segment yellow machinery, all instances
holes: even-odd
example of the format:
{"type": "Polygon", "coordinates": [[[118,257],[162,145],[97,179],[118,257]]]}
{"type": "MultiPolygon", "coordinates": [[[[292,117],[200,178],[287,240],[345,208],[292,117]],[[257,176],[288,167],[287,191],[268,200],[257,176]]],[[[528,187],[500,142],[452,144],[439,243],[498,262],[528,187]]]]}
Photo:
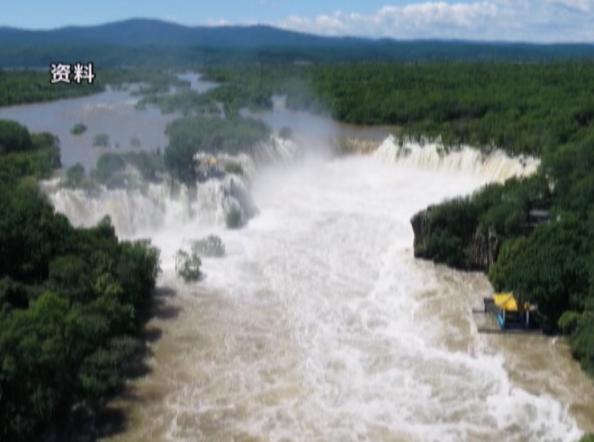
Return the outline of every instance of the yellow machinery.
{"type": "Polygon", "coordinates": [[[513,292],[507,292],[503,293],[496,293],[490,298],[485,298],[485,311],[491,311],[495,313],[500,329],[504,330],[513,329],[532,329],[536,327],[536,318],[533,313],[537,310],[536,306],[527,303],[521,304],[518,300],[513,292]]]}
{"type": "Polygon", "coordinates": [[[504,310],[510,312],[518,312],[518,303],[512,291],[507,293],[497,293],[493,295],[493,299],[494,303],[499,309],[504,310]]]}

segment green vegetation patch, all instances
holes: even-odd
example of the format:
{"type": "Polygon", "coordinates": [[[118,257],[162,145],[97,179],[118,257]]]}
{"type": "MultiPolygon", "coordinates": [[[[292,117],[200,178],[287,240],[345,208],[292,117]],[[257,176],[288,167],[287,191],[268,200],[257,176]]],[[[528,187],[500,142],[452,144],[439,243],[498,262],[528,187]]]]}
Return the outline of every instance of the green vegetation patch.
{"type": "Polygon", "coordinates": [[[269,138],[270,132],[265,124],[257,120],[236,117],[227,119],[202,117],[187,117],[173,121],[168,125],[166,132],[169,137],[169,144],[165,151],[165,164],[172,175],[184,182],[189,183],[195,182],[197,177],[193,159],[196,153],[201,151],[212,154],[224,153],[233,154],[244,152],[250,153],[256,144],[269,138]]]}
{"type": "Polygon", "coordinates": [[[202,263],[200,258],[195,251],[189,252],[179,249],[176,255],[176,271],[179,277],[183,279],[185,283],[195,282],[199,280],[201,276],[201,267],[202,263]]]}
{"type": "MultiPolygon", "coordinates": [[[[75,415],[97,415],[104,407],[108,399],[122,387],[125,379],[142,369],[143,342],[138,339],[140,329],[148,316],[158,270],[159,252],[146,241],[124,242],[118,240],[108,218],[91,229],[74,229],[63,215],[58,214],[38,188],[37,179],[49,177],[59,162],[58,139],[50,134],[31,134],[16,123],[0,122],[0,135],[3,145],[0,157],[0,440],[17,441],[40,440],[53,431],[62,435],[70,432],[68,428],[80,424],[75,415]]],[[[84,169],[75,166],[67,171],[68,179],[79,183],[84,177],[84,169]]]]}
{"type": "Polygon", "coordinates": [[[111,153],[102,154],[98,159],[96,167],[91,173],[91,177],[96,183],[105,185],[110,188],[127,188],[142,184],[142,182],[160,182],[166,171],[163,155],[155,152],[141,152],[111,153]]]}
{"type": "Polygon", "coordinates": [[[288,107],[328,113],[337,120],[345,123],[402,126],[404,135],[412,137],[440,137],[446,146],[473,145],[487,151],[498,146],[513,155],[522,154],[541,155],[563,144],[585,138],[594,131],[594,62],[578,62],[526,64],[504,62],[500,63],[433,63],[399,64],[370,63],[337,65],[222,67],[206,69],[208,80],[223,82],[221,86],[207,94],[224,104],[225,110],[231,114],[244,107],[270,108],[270,95],[286,95],[288,107]]]}
{"type": "Polygon", "coordinates": [[[70,131],[72,135],[81,135],[86,132],[87,128],[87,126],[81,123],[77,123],[72,127],[70,131]]]}
{"type": "Polygon", "coordinates": [[[37,179],[48,178],[56,167],[60,166],[59,142],[56,136],[48,133],[30,134],[25,127],[12,121],[0,120],[0,183],[15,183],[24,177],[32,177],[37,179]]]}
{"type": "Polygon", "coordinates": [[[49,65],[47,71],[30,70],[22,71],[4,71],[0,70],[0,106],[6,106],[27,103],[50,101],[65,98],[71,98],[93,94],[102,91],[103,87],[98,83],[90,85],[63,84],[50,84],[49,65]]]}

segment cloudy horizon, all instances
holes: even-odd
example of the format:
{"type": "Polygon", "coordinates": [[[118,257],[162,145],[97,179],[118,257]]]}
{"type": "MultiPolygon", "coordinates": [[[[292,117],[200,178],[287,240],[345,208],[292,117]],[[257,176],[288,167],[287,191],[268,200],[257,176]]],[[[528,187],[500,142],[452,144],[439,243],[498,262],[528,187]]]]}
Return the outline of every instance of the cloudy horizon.
{"type": "Polygon", "coordinates": [[[550,42],[594,42],[594,0],[550,0],[538,1],[487,0],[483,1],[461,2],[430,1],[397,6],[389,5],[382,7],[370,14],[349,13],[340,11],[311,17],[293,15],[276,24],[281,28],[332,36],[353,35],[365,37],[407,39],[422,39],[426,38],[501,41],[550,42]]]}
{"type": "MultiPolygon", "coordinates": [[[[228,0],[221,0],[218,5],[210,5],[197,8],[181,0],[172,0],[166,9],[157,2],[141,2],[146,7],[134,9],[134,1],[111,13],[100,11],[74,11],[66,17],[54,14],[64,0],[56,0],[51,14],[37,17],[28,14],[28,0],[24,0],[17,5],[12,4],[5,13],[1,25],[32,29],[49,29],[69,25],[91,25],[123,20],[134,17],[147,17],[169,21],[189,26],[208,25],[244,25],[263,24],[291,30],[327,36],[349,36],[373,38],[412,39],[452,39],[482,41],[503,41],[545,43],[583,42],[594,43],[594,0],[483,0],[429,1],[405,0],[386,2],[371,0],[364,6],[347,1],[329,1],[322,5],[304,1],[297,6],[283,0],[246,0],[234,3],[233,8],[229,8],[228,0]],[[295,12],[295,7],[299,7],[299,12],[295,12]]],[[[115,2],[117,0],[105,0],[103,4],[115,2]]]]}

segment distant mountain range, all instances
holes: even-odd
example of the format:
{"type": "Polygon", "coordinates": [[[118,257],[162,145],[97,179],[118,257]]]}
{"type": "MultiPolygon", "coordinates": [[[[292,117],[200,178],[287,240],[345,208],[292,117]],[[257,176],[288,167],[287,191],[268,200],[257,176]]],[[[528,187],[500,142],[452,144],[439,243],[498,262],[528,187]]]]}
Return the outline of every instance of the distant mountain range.
{"type": "Polygon", "coordinates": [[[519,43],[448,41],[399,41],[387,39],[371,39],[351,37],[326,37],[285,30],[263,25],[247,26],[190,27],[158,20],[144,19],[133,19],[95,26],[73,26],[50,30],[27,30],[0,26],[0,67],[31,66],[47,66],[48,61],[76,57],[92,58],[109,65],[134,64],[165,59],[170,63],[215,63],[226,62],[231,57],[240,61],[358,61],[375,60],[398,61],[463,60],[481,60],[506,59],[528,61],[545,59],[594,58],[594,45],[575,44],[544,45],[519,43]]]}
{"type": "Polygon", "coordinates": [[[74,26],[48,30],[27,30],[0,26],[0,45],[10,44],[51,46],[60,45],[75,46],[112,45],[133,47],[144,46],[207,47],[219,48],[226,47],[247,48],[301,46],[317,47],[324,46],[334,46],[338,43],[347,44],[369,42],[370,40],[350,38],[331,38],[278,29],[270,26],[259,25],[251,26],[219,26],[215,27],[203,26],[190,27],[158,20],[144,19],[132,19],[124,21],[94,26],[74,26]]]}

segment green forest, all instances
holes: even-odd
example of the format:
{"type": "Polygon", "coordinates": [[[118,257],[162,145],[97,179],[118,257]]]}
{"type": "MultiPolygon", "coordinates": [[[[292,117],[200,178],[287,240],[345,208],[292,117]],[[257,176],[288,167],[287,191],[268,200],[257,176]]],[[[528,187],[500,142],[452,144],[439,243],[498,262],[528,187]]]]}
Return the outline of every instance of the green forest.
{"type": "Polygon", "coordinates": [[[45,72],[39,71],[4,71],[0,70],[0,106],[6,106],[20,104],[54,100],[62,98],[69,98],[92,94],[100,91],[101,87],[98,83],[90,85],[88,84],[50,84],[50,74],[49,69],[45,72]]]}
{"type": "MultiPolygon", "coordinates": [[[[72,425],[78,425],[82,415],[90,419],[102,410],[108,398],[120,388],[126,377],[140,370],[144,345],[137,335],[147,317],[158,270],[159,252],[147,242],[120,242],[107,218],[94,228],[82,229],[73,228],[64,216],[57,214],[38,188],[36,180],[48,177],[59,164],[59,149],[57,139],[49,134],[30,134],[27,129],[14,122],[0,121],[0,263],[0,423],[0,441],[34,441],[52,429],[64,435],[72,425]]],[[[94,432],[93,425],[83,432],[94,432]]]]}
{"type": "Polygon", "coordinates": [[[569,62],[541,64],[483,63],[366,64],[346,65],[286,66],[269,69],[259,66],[248,68],[210,68],[206,70],[207,79],[223,82],[222,86],[210,92],[212,99],[220,101],[231,112],[243,107],[266,108],[271,106],[270,95],[287,95],[288,107],[328,114],[338,121],[356,124],[400,126],[402,136],[440,138],[447,147],[469,144],[487,150],[498,147],[513,155],[524,154],[538,155],[567,143],[584,139],[591,131],[594,118],[594,62],[569,62]]]}
{"type": "Polygon", "coordinates": [[[50,84],[51,75],[48,66],[48,70],[19,70],[5,71],[0,69],[0,106],[6,106],[55,100],[65,98],[71,98],[93,94],[103,91],[107,85],[116,88],[125,87],[131,83],[143,83],[136,94],[153,94],[167,92],[172,87],[184,89],[189,88],[189,82],[180,79],[170,71],[145,68],[141,69],[98,69],[94,83],[90,84],[85,83],[79,84],[74,83],[68,84],[62,83],[50,84]]]}

